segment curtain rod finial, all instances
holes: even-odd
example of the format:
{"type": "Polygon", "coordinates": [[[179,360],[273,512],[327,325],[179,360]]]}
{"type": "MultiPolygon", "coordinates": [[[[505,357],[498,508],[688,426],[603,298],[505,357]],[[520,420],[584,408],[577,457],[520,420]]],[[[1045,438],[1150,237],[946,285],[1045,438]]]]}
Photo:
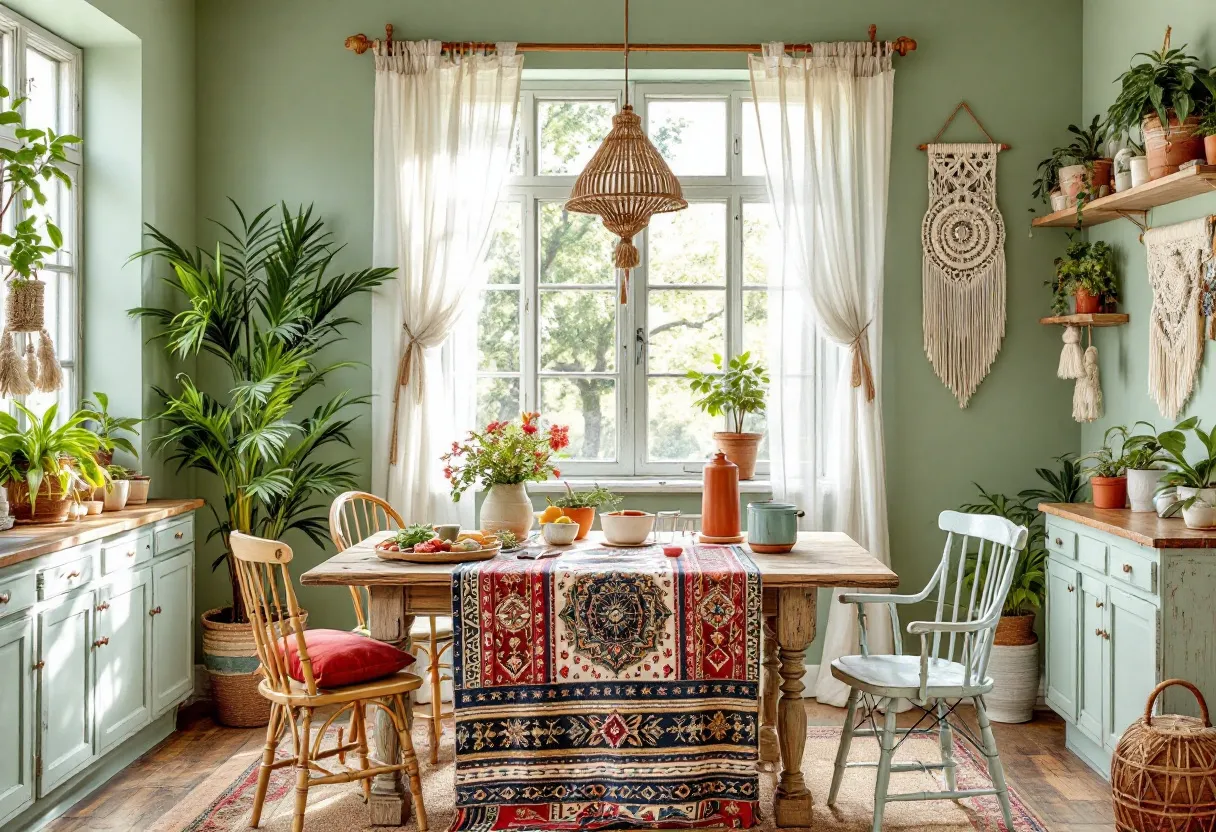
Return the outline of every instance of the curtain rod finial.
{"type": "Polygon", "coordinates": [[[917,43],[914,39],[904,36],[900,36],[892,45],[893,50],[897,52],[902,57],[906,57],[908,52],[915,51],[917,47],[917,43]]]}
{"type": "Polygon", "coordinates": [[[372,43],[365,34],[361,33],[347,37],[344,42],[344,45],[347,50],[355,52],[358,55],[362,55],[371,47],[372,43]]]}

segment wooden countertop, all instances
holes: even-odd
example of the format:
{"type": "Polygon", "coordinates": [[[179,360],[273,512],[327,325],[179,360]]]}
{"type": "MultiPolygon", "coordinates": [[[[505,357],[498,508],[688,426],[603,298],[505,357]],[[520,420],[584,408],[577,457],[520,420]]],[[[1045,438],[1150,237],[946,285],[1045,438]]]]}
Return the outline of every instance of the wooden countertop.
{"type": "Polygon", "coordinates": [[[18,525],[9,530],[0,532],[0,568],[9,567],[31,559],[136,528],[198,509],[205,504],[202,499],[170,500],[149,500],[147,504],[115,512],[108,512],[58,524],[18,525]],[[17,549],[7,551],[6,541],[11,541],[20,538],[24,543],[17,549]]]}
{"type": "Polygon", "coordinates": [[[1141,545],[1158,549],[1181,548],[1216,548],[1216,529],[1200,530],[1188,529],[1181,518],[1159,518],[1155,512],[1132,512],[1126,509],[1098,509],[1091,503],[1077,503],[1063,504],[1043,503],[1039,505],[1039,511],[1079,523],[1101,531],[1127,539],[1141,545]]]}

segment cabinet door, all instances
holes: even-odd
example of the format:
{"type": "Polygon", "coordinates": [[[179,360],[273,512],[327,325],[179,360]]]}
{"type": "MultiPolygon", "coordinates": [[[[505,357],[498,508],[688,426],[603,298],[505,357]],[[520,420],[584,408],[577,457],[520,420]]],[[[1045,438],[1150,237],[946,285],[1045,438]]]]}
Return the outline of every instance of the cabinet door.
{"type": "Polygon", "coordinates": [[[0,627],[0,750],[0,823],[34,801],[34,770],[35,680],[33,636],[33,619],[21,618],[0,627]]]}
{"type": "Polygon", "coordinates": [[[152,623],[152,643],[153,717],[159,715],[188,696],[193,688],[193,550],[188,550],[153,566],[152,604],[149,617],[152,623]]]}
{"type": "Polygon", "coordinates": [[[1146,700],[1159,680],[1156,639],[1158,611],[1155,605],[1110,586],[1108,593],[1105,677],[1108,684],[1108,705],[1106,713],[1107,748],[1113,750],[1125,729],[1143,714],[1146,700]]]}
{"type": "Polygon", "coordinates": [[[1075,720],[1077,711],[1078,667],[1078,624],[1079,574],[1076,569],[1051,558],[1048,564],[1048,576],[1046,638],[1046,703],[1066,720],[1075,720]]]}
{"type": "Polygon", "coordinates": [[[42,664],[40,682],[40,752],[42,767],[39,779],[39,797],[44,796],[79,769],[95,758],[92,672],[95,649],[93,623],[95,592],[89,591],[65,598],[38,614],[38,656],[42,664]]]}
{"type": "Polygon", "coordinates": [[[1099,745],[1103,744],[1105,722],[1103,718],[1107,694],[1104,671],[1104,664],[1106,649],[1106,586],[1103,580],[1086,575],[1082,579],[1080,599],[1079,664],[1078,708],[1076,722],[1077,728],[1099,745]]]}
{"type": "Polygon", "coordinates": [[[98,747],[102,753],[148,723],[152,713],[149,679],[152,599],[151,570],[144,569],[120,577],[99,590],[96,621],[95,698],[98,747]]]}

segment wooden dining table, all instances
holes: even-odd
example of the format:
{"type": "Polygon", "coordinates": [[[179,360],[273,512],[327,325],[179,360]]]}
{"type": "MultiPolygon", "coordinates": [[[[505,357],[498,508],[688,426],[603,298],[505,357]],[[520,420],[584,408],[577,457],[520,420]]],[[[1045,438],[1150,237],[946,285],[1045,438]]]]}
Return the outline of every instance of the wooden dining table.
{"type": "MultiPolygon", "coordinates": [[[[832,532],[800,532],[792,553],[763,555],[744,548],[760,570],[763,594],[764,638],[759,755],[762,763],[781,764],[774,802],[775,823],[782,828],[812,826],[812,798],[800,769],[808,725],[803,700],[806,650],[815,637],[817,592],[820,587],[893,588],[900,582],[896,574],[845,534],[832,532]]],[[[452,573],[457,565],[417,564],[381,559],[374,545],[394,533],[380,531],[305,572],[300,579],[303,585],[366,587],[369,597],[369,626],[371,637],[410,650],[409,633],[415,616],[452,615],[452,573]]],[[[373,825],[401,826],[409,816],[410,796],[402,779],[396,773],[378,776],[372,786],[371,813],[373,825]]],[[[381,760],[397,758],[397,735],[390,727],[377,725],[374,737],[381,760]]],[[[598,545],[603,533],[593,531],[581,545],[598,545]]]]}

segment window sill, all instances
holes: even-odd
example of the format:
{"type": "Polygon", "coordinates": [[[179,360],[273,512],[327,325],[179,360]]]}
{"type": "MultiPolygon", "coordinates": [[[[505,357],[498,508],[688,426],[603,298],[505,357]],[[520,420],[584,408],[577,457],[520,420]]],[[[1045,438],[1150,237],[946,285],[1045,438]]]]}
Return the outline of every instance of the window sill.
{"type": "MultiPolygon", "coordinates": [[[[575,478],[528,483],[527,488],[530,494],[548,494],[565,493],[564,483],[568,483],[575,490],[585,490],[597,484],[619,494],[662,493],[701,493],[703,489],[703,482],[701,478],[675,477],[575,478]]],[[[739,494],[751,494],[772,495],[771,483],[764,479],[754,479],[739,482],[739,494]]]]}

